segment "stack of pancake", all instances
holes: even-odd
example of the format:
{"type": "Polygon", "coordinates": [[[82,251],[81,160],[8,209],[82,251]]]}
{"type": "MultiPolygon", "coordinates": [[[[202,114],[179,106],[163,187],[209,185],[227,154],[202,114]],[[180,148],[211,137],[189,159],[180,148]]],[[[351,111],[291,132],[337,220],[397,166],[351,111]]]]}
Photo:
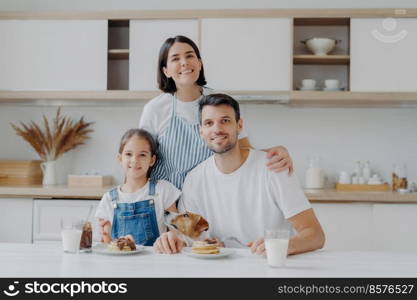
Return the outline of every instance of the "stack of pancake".
{"type": "Polygon", "coordinates": [[[111,241],[111,242],[108,247],[109,250],[112,251],[131,251],[136,250],[136,247],[135,242],[132,236],[128,235],[128,236],[121,237],[115,240],[111,241]]]}
{"type": "Polygon", "coordinates": [[[220,253],[220,251],[218,245],[219,244],[211,244],[206,241],[194,241],[192,245],[192,253],[201,254],[216,254],[220,253]]]}

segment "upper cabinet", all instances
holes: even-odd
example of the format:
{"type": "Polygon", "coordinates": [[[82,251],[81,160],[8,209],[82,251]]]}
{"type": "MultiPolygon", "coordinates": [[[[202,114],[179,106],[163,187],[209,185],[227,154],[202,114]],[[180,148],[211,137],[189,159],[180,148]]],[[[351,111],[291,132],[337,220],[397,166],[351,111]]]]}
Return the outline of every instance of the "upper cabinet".
{"type": "Polygon", "coordinates": [[[107,72],[107,20],[0,20],[0,38],[1,42],[0,53],[0,90],[106,90],[107,72]]]}
{"type": "Polygon", "coordinates": [[[201,26],[201,48],[206,78],[209,86],[214,89],[231,91],[235,90],[270,91],[287,91],[291,90],[292,46],[292,18],[244,18],[214,19],[203,19],[201,26]]]}
{"type": "Polygon", "coordinates": [[[351,19],[351,65],[350,72],[351,84],[351,91],[390,92],[413,92],[417,91],[417,86],[415,77],[415,73],[417,68],[417,60],[415,56],[417,52],[417,19],[413,18],[389,18],[383,19],[376,18],[372,19],[351,19]]]}
{"type": "Polygon", "coordinates": [[[157,70],[159,51],[162,45],[167,38],[179,35],[183,35],[193,40],[198,45],[199,38],[198,31],[198,20],[130,20],[130,36],[129,65],[129,90],[141,90],[145,91],[152,90],[157,90],[157,70]]]}

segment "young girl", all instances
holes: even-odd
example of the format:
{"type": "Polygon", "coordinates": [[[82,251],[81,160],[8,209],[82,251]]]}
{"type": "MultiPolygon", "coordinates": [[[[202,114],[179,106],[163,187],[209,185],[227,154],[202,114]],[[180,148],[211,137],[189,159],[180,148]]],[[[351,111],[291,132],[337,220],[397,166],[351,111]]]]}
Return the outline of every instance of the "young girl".
{"type": "MultiPolygon", "coordinates": [[[[194,42],[185,36],[177,36],[167,39],[160,49],[157,72],[159,89],[164,93],[148,102],[145,106],[138,126],[147,130],[158,140],[158,161],[152,173],[152,178],[168,180],[181,190],[186,175],[189,171],[212,155],[212,153],[199,136],[198,103],[202,96],[214,92],[205,87],[206,83],[202,61],[199,50],[194,42]]],[[[290,174],[292,173],[292,161],[285,147],[275,147],[268,150],[268,167],[276,172],[288,169],[290,174]]],[[[239,144],[241,148],[249,148],[250,144],[244,129],[239,136],[239,144]]]]}
{"type": "Polygon", "coordinates": [[[180,197],[180,191],[169,182],[162,180],[157,181],[149,180],[150,172],[156,161],[156,143],[153,138],[147,131],[140,129],[130,129],[122,137],[117,158],[121,165],[125,175],[125,179],[123,184],[106,193],[101,200],[97,209],[96,216],[99,220],[102,231],[102,241],[108,244],[111,240],[127,235],[132,235],[136,244],[152,246],[161,233],[166,232],[166,227],[163,222],[164,210],[176,211],[175,201],[180,197]]]}

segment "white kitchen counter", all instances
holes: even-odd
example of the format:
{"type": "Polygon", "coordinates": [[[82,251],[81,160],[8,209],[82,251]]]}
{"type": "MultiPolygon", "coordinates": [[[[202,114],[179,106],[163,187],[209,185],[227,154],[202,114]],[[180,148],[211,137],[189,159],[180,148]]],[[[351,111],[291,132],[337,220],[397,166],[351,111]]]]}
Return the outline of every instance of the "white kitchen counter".
{"type": "Polygon", "coordinates": [[[197,259],[181,254],[169,255],[155,254],[150,246],[144,252],[131,256],[109,256],[90,253],[71,254],[63,253],[60,243],[46,244],[18,244],[0,243],[0,277],[146,277],[417,277],[417,252],[380,252],[348,251],[344,252],[323,250],[289,257],[285,268],[269,268],[265,258],[250,254],[249,249],[236,249],[236,253],[232,256],[218,259],[197,259]]]}

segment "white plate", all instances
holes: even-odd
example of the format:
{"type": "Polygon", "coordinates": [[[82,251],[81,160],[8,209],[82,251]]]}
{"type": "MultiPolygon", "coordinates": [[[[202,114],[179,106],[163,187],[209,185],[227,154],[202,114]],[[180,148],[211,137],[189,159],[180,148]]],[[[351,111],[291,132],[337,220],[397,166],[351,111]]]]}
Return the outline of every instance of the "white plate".
{"type": "Polygon", "coordinates": [[[192,247],[187,247],[182,249],[182,253],[188,256],[205,259],[214,259],[228,256],[234,253],[236,252],[233,249],[229,248],[220,248],[220,253],[216,254],[202,254],[192,253],[191,248],[192,247]]]}
{"type": "Polygon", "coordinates": [[[323,88],[323,91],[341,91],[345,90],[345,88],[323,88]]]}
{"type": "Polygon", "coordinates": [[[145,247],[141,245],[136,245],[136,250],[130,251],[113,251],[108,249],[108,244],[98,244],[92,247],[92,252],[95,253],[106,255],[124,256],[127,255],[133,255],[137,254],[141,252],[145,249],[145,247]]]}

